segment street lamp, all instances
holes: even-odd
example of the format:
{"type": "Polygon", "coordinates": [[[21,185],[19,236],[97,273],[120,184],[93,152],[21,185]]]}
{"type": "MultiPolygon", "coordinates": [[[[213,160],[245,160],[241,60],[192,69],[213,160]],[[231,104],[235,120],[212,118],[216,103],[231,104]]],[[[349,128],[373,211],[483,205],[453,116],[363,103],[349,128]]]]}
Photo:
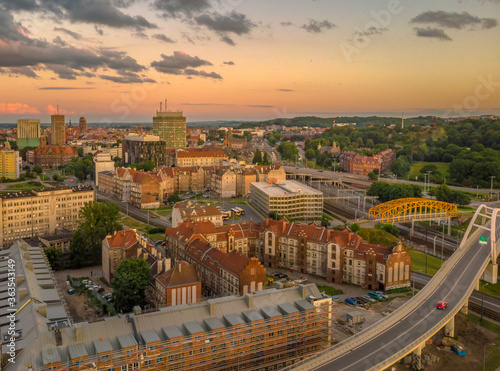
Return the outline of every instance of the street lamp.
{"type": "Polygon", "coordinates": [[[486,357],[486,348],[488,345],[492,345],[494,346],[497,344],[493,343],[488,343],[484,345],[483,354],[483,371],[485,371],[486,357]]]}
{"type": "Polygon", "coordinates": [[[434,256],[435,256],[436,242],[436,238],[438,237],[437,234],[434,238],[434,256]]]}
{"type": "Polygon", "coordinates": [[[492,197],[493,191],[492,193],[493,187],[493,179],[496,177],[494,176],[489,177],[491,178],[491,183],[490,198],[491,201],[492,197]]]}

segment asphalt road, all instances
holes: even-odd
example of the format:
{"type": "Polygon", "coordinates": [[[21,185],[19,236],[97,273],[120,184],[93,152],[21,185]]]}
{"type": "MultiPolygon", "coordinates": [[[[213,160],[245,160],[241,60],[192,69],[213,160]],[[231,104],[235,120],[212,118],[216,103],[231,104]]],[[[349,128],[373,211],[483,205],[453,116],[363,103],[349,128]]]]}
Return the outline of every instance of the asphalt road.
{"type": "MultiPolygon", "coordinates": [[[[360,184],[371,185],[366,176],[357,175],[348,173],[336,172],[331,171],[327,170],[319,170],[307,168],[301,169],[297,169],[294,167],[288,166],[284,166],[285,171],[290,172],[298,172],[308,174],[313,174],[317,176],[321,176],[331,178],[339,178],[346,182],[351,182],[360,184]]],[[[380,181],[397,183],[401,183],[417,185],[424,187],[425,183],[421,182],[416,182],[407,180],[391,178],[379,178],[380,181]]],[[[478,191],[477,188],[473,188],[452,186],[448,185],[450,189],[470,192],[475,193],[478,191]]],[[[481,192],[489,191],[490,190],[480,189],[481,192]]],[[[431,186],[437,186],[437,185],[431,183],[431,186]]],[[[498,193],[498,190],[492,190],[498,193]]]]}
{"type": "Polygon", "coordinates": [[[480,245],[476,240],[445,278],[428,298],[424,299],[418,294],[414,300],[423,300],[417,308],[394,325],[334,360],[314,369],[323,371],[338,370],[368,370],[412,343],[434,326],[446,316],[447,311],[459,309],[461,299],[466,296],[468,288],[475,278],[478,270],[489,257],[490,245],[480,245]],[[442,300],[448,302],[448,310],[436,310],[436,303],[442,300]]]}
{"type": "MultiPolygon", "coordinates": [[[[483,295],[479,290],[474,290],[469,299],[469,302],[474,303],[478,305],[482,305],[484,299],[484,308],[492,310],[499,314],[500,314],[500,299],[493,298],[489,296],[483,295]]],[[[412,279],[417,283],[425,285],[430,281],[431,277],[415,272],[412,272],[412,279]]]]}
{"type": "Polygon", "coordinates": [[[249,205],[237,204],[231,204],[231,199],[223,199],[222,202],[222,210],[229,210],[235,207],[239,207],[245,210],[245,214],[237,218],[242,219],[238,221],[236,220],[234,221],[230,219],[223,224],[233,223],[250,222],[251,219],[255,222],[259,222],[265,219],[249,205]]]}

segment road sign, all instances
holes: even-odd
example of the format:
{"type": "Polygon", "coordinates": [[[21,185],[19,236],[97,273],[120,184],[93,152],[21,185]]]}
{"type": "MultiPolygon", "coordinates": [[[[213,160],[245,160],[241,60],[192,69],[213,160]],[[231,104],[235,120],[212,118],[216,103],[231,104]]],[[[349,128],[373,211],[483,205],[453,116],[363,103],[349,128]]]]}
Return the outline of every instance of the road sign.
{"type": "Polygon", "coordinates": [[[488,240],[488,238],[484,236],[480,236],[479,239],[479,243],[485,245],[483,244],[487,244],[488,240]]]}

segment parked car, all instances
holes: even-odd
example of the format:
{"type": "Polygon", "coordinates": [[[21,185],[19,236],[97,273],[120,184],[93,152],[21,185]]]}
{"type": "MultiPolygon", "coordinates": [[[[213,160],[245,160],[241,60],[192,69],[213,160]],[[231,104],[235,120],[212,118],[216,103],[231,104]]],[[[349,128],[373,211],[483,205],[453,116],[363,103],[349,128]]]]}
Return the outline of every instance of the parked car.
{"type": "Polygon", "coordinates": [[[438,309],[442,309],[442,310],[446,309],[448,304],[446,304],[448,303],[444,301],[440,301],[436,304],[436,308],[438,309]]]}
{"type": "Polygon", "coordinates": [[[384,292],[380,291],[376,291],[375,293],[383,297],[384,298],[388,298],[388,297],[384,292]]]}
{"type": "Polygon", "coordinates": [[[384,299],[383,298],[383,297],[371,291],[367,294],[370,296],[375,299],[380,300],[384,299]]]}
{"type": "Polygon", "coordinates": [[[163,241],[162,244],[162,246],[166,246],[166,241],[163,241]]]}
{"type": "Polygon", "coordinates": [[[307,281],[307,277],[300,277],[301,282],[306,282],[307,281]]]}
{"type": "Polygon", "coordinates": [[[330,296],[324,293],[321,293],[322,298],[330,298],[330,296]]]}
{"type": "Polygon", "coordinates": [[[366,295],[362,297],[369,302],[376,302],[377,300],[368,295],[366,295]]]}
{"type": "Polygon", "coordinates": [[[361,297],[355,297],[354,299],[358,301],[362,304],[364,304],[368,302],[365,298],[361,297]]]}
{"type": "Polygon", "coordinates": [[[272,275],[271,276],[275,277],[279,277],[280,274],[281,276],[281,273],[279,272],[274,272],[270,274],[272,275]]]}
{"type": "Polygon", "coordinates": [[[357,303],[351,298],[346,298],[345,301],[348,304],[355,306],[357,303]]]}
{"type": "Polygon", "coordinates": [[[67,289],[68,294],[72,295],[73,293],[74,295],[75,291],[71,286],[68,286],[67,289]]]}
{"type": "Polygon", "coordinates": [[[101,287],[102,288],[100,288],[96,291],[99,293],[101,293],[105,291],[105,289],[101,287]]]}
{"type": "Polygon", "coordinates": [[[156,244],[160,244],[164,241],[162,240],[158,240],[154,243],[156,244]]]}
{"type": "Polygon", "coordinates": [[[151,218],[157,218],[157,216],[153,215],[152,214],[151,218]]]}
{"type": "Polygon", "coordinates": [[[451,347],[451,350],[455,352],[460,356],[465,356],[466,354],[466,353],[465,349],[461,346],[457,344],[453,344],[451,347]]]}

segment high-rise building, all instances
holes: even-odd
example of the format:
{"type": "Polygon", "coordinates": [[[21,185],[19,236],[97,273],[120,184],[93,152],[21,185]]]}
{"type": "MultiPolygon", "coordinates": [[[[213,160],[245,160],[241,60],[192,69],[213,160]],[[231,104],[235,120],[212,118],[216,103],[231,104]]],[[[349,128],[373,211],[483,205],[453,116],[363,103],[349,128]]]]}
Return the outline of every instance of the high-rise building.
{"type": "Polygon", "coordinates": [[[160,110],[156,112],[156,115],[153,119],[153,131],[155,135],[159,136],[161,140],[165,141],[166,145],[166,148],[186,148],[186,119],[183,115],[182,111],[178,112],[168,111],[166,101],[165,102],[165,110],[162,112],[162,103],[160,103],[160,110]]]}
{"type": "Polygon", "coordinates": [[[66,133],[65,132],[65,117],[64,115],[54,114],[56,115],[51,115],[51,144],[54,145],[64,145],[66,141],[65,138],[66,133]]]}
{"type": "Polygon", "coordinates": [[[122,158],[125,165],[141,163],[148,161],[153,161],[156,166],[160,166],[165,165],[166,157],[166,149],[165,142],[155,135],[139,135],[132,133],[124,138],[122,145],[122,158]]]}
{"type": "Polygon", "coordinates": [[[88,128],[86,119],[84,118],[86,117],[80,117],[79,122],[79,134],[81,135],[87,132],[88,128]]]}
{"type": "Polygon", "coordinates": [[[30,147],[38,147],[40,144],[41,131],[40,124],[40,120],[36,119],[17,119],[17,144],[19,148],[30,147]]]}
{"type": "Polygon", "coordinates": [[[10,149],[5,149],[0,151],[0,177],[3,179],[18,179],[20,175],[20,162],[21,162],[18,151],[15,151],[10,149]]]}

